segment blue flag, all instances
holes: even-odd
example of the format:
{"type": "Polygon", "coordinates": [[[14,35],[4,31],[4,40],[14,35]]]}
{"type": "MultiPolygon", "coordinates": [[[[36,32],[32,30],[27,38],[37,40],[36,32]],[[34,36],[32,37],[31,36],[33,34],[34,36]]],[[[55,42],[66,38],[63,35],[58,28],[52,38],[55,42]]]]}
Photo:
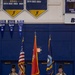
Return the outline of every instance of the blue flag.
{"type": "Polygon", "coordinates": [[[19,28],[19,32],[21,38],[22,36],[23,27],[24,23],[24,20],[19,20],[17,21],[19,28]]]}
{"type": "Polygon", "coordinates": [[[6,20],[0,20],[0,26],[1,36],[3,39],[4,32],[5,30],[6,20]]]}
{"type": "Polygon", "coordinates": [[[47,70],[47,75],[52,75],[53,73],[53,68],[52,70],[53,66],[52,55],[51,42],[51,38],[50,36],[48,43],[48,52],[47,63],[47,67],[46,72],[47,70]]]}
{"type": "Polygon", "coordinates": [[[14,29],[15,20],[8,20],[9,28],[11,38],[12,38],[14,29]]]}

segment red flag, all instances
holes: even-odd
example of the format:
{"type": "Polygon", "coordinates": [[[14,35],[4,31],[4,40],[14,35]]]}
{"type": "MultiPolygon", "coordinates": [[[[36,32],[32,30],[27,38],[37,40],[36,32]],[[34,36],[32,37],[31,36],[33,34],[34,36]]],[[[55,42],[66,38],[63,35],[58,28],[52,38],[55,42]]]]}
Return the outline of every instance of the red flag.
{"type": "Polygon", "coordinates": [[[39,70],[38,61],[38,57],[37,48],[36,35],[34,37],[34,46],[33,51],[32,64],[32,68],[31,75],[39,75],[39,70]]]}

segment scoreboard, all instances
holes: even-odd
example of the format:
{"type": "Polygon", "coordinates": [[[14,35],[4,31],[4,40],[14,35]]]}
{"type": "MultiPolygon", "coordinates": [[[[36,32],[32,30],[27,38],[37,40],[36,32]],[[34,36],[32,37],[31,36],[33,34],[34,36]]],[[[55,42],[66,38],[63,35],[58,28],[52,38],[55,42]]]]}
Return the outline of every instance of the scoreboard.
{"type": "Polygon", "coordinates": [[[75,0],[65,0],[65,23],[71,24],[75,24],[75,0]]]}
{"type": "Polygon", "coordinates": [[[1,9],[1,0],[0,1],[0,11],[1,9]]]}
{"type": "Polygon", "coordinates": [[[66,8],[65,12],[68,13],[75,13],[75,0],[66,0],[65,4],[66,2],[65,7],[66,7],[65,10],[66,8]]]}

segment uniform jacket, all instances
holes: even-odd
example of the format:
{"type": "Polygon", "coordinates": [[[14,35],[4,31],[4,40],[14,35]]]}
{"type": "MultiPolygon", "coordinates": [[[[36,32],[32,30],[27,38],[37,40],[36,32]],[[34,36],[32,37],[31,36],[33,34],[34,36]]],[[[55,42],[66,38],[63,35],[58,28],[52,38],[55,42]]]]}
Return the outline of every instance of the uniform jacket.
{"type": "Polygon", "coordinates": [[[55,75],[67,75],[64,73],[62,74],[58,73],[55,75]]]}

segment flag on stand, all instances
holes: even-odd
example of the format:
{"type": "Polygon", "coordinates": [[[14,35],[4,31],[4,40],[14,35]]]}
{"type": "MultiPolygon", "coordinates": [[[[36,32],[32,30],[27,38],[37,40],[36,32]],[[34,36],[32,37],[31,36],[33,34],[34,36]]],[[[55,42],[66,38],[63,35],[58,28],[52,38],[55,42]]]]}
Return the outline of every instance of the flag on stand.
{"type": "Polygon", "coordinates": [[[48,52],[47,63],[47,67],[46,72],[47,70],[47,75],[52,75],[53,73],[53,69],[52,71],[53,66],[52,55],[51,42],[51,37],[49,37],[48,44],[48,52]]]}
{"type": "Polygon", "coordinates": [[[22,40],[21,50],[18,63],[19,71],[19,75],[25,75],[25,54],[23,50],[24,48],[24,37],[22,40]]]}
{"type": "Polygon", "coordinates": [[[38,57],[37,48],[36,35],[35,33],[34,40],[34,46],[33,51],[32,62],[32,66],[31,75],[40,75],[38,63],[38,57]]]}

